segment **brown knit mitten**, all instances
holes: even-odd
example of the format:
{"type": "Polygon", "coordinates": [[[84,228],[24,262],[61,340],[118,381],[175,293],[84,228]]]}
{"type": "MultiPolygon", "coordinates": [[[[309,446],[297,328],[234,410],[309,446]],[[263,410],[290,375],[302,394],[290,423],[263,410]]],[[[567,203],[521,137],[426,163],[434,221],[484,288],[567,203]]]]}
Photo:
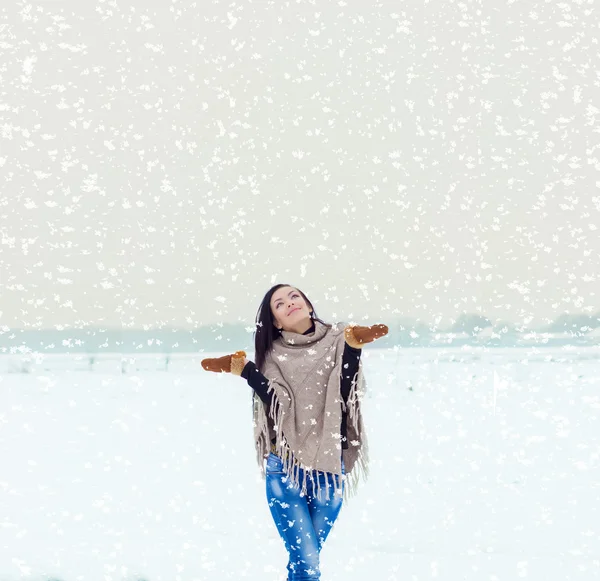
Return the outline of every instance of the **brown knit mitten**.
{"type": "Polygon", "coordinates": [[[243,351],[238,351],[234,354],[227,355],[217,358],[209,358],[201,360],[201,365],[206,371],[231,373],[235,375],[241,376],[243,370],[245,365],[244,360],[247,354],[243,351]]]}
{"type": "Polygon", "coordinates": [[[383,336],[387,335],[388,331],[388,327],[383,324],[377,324],[369,327],[359,326],[348,326],[344,329],[345,339],[346,343],[351,347],[356,348],[361,348],[366,344],[371,342],[383,336]]]}

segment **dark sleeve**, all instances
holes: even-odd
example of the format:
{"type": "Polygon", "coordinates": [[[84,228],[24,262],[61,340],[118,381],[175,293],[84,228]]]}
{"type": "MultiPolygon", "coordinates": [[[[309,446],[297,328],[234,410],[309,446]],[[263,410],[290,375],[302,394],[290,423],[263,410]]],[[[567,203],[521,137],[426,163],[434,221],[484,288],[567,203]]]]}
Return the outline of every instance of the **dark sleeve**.
{"type": "Polygon", "coordinates": [[[359,362],[362,351],[362,349],[356,349],[350,346],[346,342],[342,360],[342,377],[340,383],[340,389],[343,400],[346,404],[349,396],[353,379],[359,368],[359,362]]]}
{"type": "Polygon", "coordinates": [[[269,405],[271,404],[272,397],[272,393],[267,393],[268,385],[268,379],[260,372],[252,361],[248,361],[243,370],[241,375],[248,383],[261,399],[265,403],[269,405]]]}

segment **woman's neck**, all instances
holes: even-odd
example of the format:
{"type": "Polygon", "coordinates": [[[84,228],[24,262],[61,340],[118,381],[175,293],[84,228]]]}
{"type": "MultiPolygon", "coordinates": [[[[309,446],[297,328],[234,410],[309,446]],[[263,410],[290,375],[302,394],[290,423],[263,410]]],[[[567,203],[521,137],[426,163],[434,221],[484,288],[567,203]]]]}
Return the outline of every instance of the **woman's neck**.
{"type": "Polygon", "coordinates": [[[311,320],[311,325],[309,329],[302,334],[306,335],[309,334],[315,331],[315,325],[314,321],[311,320]]]}

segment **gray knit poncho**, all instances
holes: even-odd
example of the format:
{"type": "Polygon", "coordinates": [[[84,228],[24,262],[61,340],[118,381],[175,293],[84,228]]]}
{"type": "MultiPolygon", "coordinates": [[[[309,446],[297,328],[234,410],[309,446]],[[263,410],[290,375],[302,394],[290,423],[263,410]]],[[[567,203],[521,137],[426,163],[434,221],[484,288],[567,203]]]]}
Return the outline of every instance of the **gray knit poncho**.
{"type": "MultiPolygon", "coordinates": [[[[315,332],[307,335],[284,331],[273,343],[271,351],[267,353],[262,373],[269,381],[268,391],[273,393],[272,406],[267,406],[254,392],[253,397],[254,434],[258,462],[264,477],[264,460],[269,454],[272,438],[276,439],[277,454],[282,458],[286,475],[294,485],[301,486],[302,495],[307,492],[307,477],[315,483],[320,497],[319,481],[312,470],[334,474],[334,493],[341,494],[343,478],[345,496],[355,494],[361,472],[364,479],[368,474],[368,447],[364,431],[360,403],[366,388],[361,362],[353,379],[347,407],[348,414],[347,429],[348,449],[342,449],[340,429],[343,411],[347,411],[340,392],[343,354],[345,343],[343,322],[332,325],[315,320],[315,332]],[[342,475],[341,462],[343,453],[345,476],[342,475]],[[300,483],[300,467],[304,474],[300,483]]],[[[328,483],[325,498],[330,499],[328,483]]]]}

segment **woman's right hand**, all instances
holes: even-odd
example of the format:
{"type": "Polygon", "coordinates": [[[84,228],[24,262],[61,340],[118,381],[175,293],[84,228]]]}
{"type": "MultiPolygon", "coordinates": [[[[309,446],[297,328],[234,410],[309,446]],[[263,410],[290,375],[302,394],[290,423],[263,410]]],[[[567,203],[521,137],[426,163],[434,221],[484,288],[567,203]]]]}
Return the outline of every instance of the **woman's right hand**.
{"type": "Polygon", "coordinates": [[[231,373],[240,376],[247,362],[246,353],[243,351],[239,351],[233,354],[227,355],[217,358],[209,358],[201,360],[201,365],[206,371],[231,373]]]}

